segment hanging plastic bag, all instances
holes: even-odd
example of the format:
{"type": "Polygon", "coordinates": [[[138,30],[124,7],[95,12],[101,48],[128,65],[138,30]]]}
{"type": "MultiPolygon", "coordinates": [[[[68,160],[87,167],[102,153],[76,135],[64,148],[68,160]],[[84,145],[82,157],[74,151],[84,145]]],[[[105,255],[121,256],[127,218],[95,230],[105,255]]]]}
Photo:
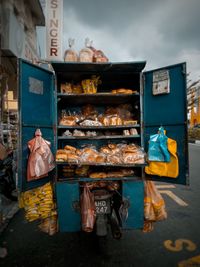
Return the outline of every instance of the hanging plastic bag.
{"type": "Polygon", "coordinates": [[[78,60],[78,56],[76,52],[72,47],[74,46],[75,40],[70,38],[68,41],[69,47],[70,48],[66,50],[64,56],[64,61],[67,62],[77,62],[78,60]]]}
{"type": "Polygon", "coordinates": [[[153,181],[147,181],[149,180],[145,181],[145,186],[144,195],[145,193],[144,202],[144,225],[143,232],[149,232],[153,230],[153,222],[154,222],[166,219],[167,218],[167,214],[165,208],[165,204],[164,200],[159,192],[156,187],[153,181]]]}
{"type": "Polygon", "coordinates": [[[35,133],[35,138],[34,138],[28,142],[28,148],[30,149],[30,153],[28,161],[27,172],[27,180],[29,181],[41,178],[47,176],[50,171],[54,169],[55,166],[54,159],[53,155],[50,149],[50,142],[42,138],[42,134],[40,130],[41,129],[37,129],[35,133]]]}
{"type": "Polygon", "coordinates": [[[151,181],[147,180],[146,182],[145,180],[145,188],[144,193],[145,191],[144,206],[144,214],[145,220],[150,221],[159,221],[167,218],[167,214],[165,210],[165,204],[164,200],[159,192],[156,187],[153,181],[151,181]]]}
{"type": "Polygon", "coordinates": [[[168,177],[173,178],[177,178],[179,174],[179,165],[177,153],[177,142],[174,140],[170,138],[168,138],[167,142],[168,150],[170,153],[170,162],[161,162],[153,161],[149,162],[149,165],[145,167],[145,172],[150,175],[155,175],[168,177]]]}
{"type": "Polygon", "coordinates": [[[148,153],[148,160],[150,161],[169,162],[170,160],[170,154],[167,147],[167,139],[168,139],[164,132],[164,128],[160,126],[158,134],[152,135],[150,137],[148,153]]]}
{"type": "Polygon", "coordinates": [[[87,185],[85,185],[81,197],[81,209],[82,227],[83,231],[89,232],[93,231],[93,229],[95,221],[96,214],[95,213],[95,209],[94,194],[90,192],[89,186],[87,185]]]}

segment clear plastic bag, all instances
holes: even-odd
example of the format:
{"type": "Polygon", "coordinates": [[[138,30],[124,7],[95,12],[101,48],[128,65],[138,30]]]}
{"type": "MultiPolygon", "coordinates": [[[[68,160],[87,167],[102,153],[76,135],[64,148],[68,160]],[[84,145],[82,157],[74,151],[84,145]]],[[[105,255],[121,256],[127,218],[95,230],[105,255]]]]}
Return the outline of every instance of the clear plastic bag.
{"type": "Polygon", "coordinates": [[[81,202],[81,211],[82,227],[83,231],[89,232],[93,231],[93,229],[95,222],[96,215],[95,213],[95,209],[94,194],[90,192],[89,186],[87,185],[85,185],[83,191],[80,198],[81,202]]]}
{"type": "Polygon", "coordinates": [[[78,60],[78,56],[75,50],[71,48],[74,46],[75,40],[70,38],[68,41],[69,47],[70,48],[66,50],[64,56],[64,61],[67,62],[77,62],[78,60]]]}
{"type": "Polygon", "coordinates": [[[79,54],[79,61],[82,62],[93,62],[93,56],[94,54],[91,48],[90,47],[92,43],[87,37],[85,40],[85,48],[81,49],[81,50],[79,54]]]}

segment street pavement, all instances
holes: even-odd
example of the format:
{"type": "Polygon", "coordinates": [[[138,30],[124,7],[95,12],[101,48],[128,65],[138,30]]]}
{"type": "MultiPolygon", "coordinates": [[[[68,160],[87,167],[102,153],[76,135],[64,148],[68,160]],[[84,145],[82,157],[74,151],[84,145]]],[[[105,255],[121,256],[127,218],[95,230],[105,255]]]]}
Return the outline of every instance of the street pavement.
{"type": "Polygon", "coordinates": [[[121,240],[114,240],[109,236],[106,247],[106,253],[100,253],[97,246],[94,236],[81,233],[59,233],[53,236],[49,236],[39,231],[36,222],[32,223],[27,223],[24,219],[23,211],[19,211],[12,220],[5,231],[0,235],[0,246],[7,248],[8,255],[4,258],[0,260],[0,266],[5,267],[68,267],[162,267],[179,267],[200,266],[200,166],[200,145],[196,144],[189,144],[190,166],[190,186],[155,183],[165,200],[168,215],[168,219],[154,224],[154,230],[149,233],[144,233],[140,230],[130,231],[124,232],[121,240]]]}

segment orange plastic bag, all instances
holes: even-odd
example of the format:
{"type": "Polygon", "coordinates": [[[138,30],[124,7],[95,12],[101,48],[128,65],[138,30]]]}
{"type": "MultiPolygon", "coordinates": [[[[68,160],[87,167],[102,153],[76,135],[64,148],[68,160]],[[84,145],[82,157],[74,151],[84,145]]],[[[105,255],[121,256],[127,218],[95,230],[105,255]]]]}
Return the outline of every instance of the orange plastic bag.
{"type": "Polygon", "coordinates": [[[165,208],[165,204],[164,200],[159,192],[156,187],[153,181],[145,181],[145,186],[144,209],[144,217],[146,221],[159,221],[167,218],[167,214],[165,208]]]}
{"type": "Polygon", "coordinates": [[[82,227],[83,231],[89,232],[93,231],[93,226],[94,228],[96,214],[95,213],[95,206],[94,197],[93,193],[90,192],[89,187],[88,185],[85,185],[81,197],[81,209],[82,227]]]}

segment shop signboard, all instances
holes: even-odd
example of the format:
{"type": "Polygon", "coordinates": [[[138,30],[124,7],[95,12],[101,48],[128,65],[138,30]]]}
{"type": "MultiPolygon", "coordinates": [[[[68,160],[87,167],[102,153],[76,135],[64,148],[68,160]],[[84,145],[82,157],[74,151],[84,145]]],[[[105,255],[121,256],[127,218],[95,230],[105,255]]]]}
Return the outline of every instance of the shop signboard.
{"type": "Polygon", "coordinates": [[[51,0],[46,2],[46,50],[46,54],[47,60],[55,61],[59,61],[62,60],[63,55],[62,54],[62,37],[63,9],[63,0],[51,0]]]}

